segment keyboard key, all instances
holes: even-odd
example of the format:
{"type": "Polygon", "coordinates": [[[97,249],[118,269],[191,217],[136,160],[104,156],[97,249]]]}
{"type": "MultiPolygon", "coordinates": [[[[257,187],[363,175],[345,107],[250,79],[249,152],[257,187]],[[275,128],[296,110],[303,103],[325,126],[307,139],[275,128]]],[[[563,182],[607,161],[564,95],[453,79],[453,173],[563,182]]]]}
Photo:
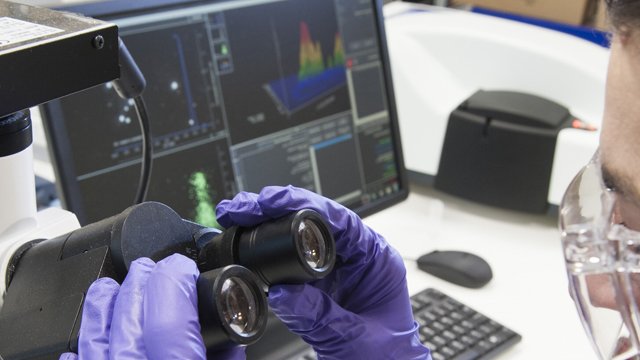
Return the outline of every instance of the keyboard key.
{"type": "Polygon", "coordinates": [[[457,351],[457,352],[461,352],[468,348],[461,342],[457,340],[453,340],[449,345],[449,346],[457,351]]]}
{"type": "Polygon", "coordinates": [[[430,294],[424,293],[420,293],[414,298],[424,304],[428,304],[432,302],[436,299],[439,299],[439,297],[428,295],[430,294]]]}
{"type": "Polygon", "coordinates": [[[483,324],[483,323],[488,321],[488,318],[481,314],[477,313],[474,313],[470,320],[477,325],[483,324]]]}
{"type": "Polygon", "coordinates": [[[425,334],[420,333],[419,335],[419,339],[421,343],[425,344],[425,342],[427,342],[429,338],[430,337],[423,335],[425,334]]]}
{"type": "Polygon", "coordinates": [[[441,323],[436,321],[429,325],[433,328],[433,329],[440,332],[440,331],[444,331],[446,328],[446,326],[441,323]]]}
{"type": "Polygon", "coordinates": [[[458,339],[457,338],[456,334],[450,331],[446,330],[442,332],[442,336],[447,339],[447,340],[452,341],[456,339],[458,339]]]}
{"type": "Polygon", "coordinates": [[[465,319],[465,317],[461,312],[457,311],[452,311],[452,312],[448,314],[451,318],[457,321],[461,321],[461,320],[465,319]]]}
{"type": "Polygon", "coordinates": [[[463,305],[463,306],[458,310],[467,316],[471,316],[475,314],[475,311],[468,307],[463,305]]]}
{"type": "Polygon", "coordinates": [[[433,352],[437,351],[438,350],[438,346],[434,343],[428,340],[427,340],[423,342],[423,346],[424,345],[428,348],[433,352]]]}
{"type": "Polygon", "coordinates": [[[415,317],[416,322],[418,323],[420,327],[422,327],[427,326],[430,322],[422,317],[415,317]]]}
{"type": "Polygon", "coordinates": [[[435,336],[437,332],[430,328],[425,326],[426,327],[421,327],[418,332],[428,338],[431,338],[435,336]]]}
{"type": "Polygon", "coordinates": [[[436,335],[436,336],[433,337],[432,342],[436,344],[438,347],[442,347],[446,345],[447,344],[447,340],[445,338],[436,335]]]}
{"type": "Polygon", "coordinates": [[[439,307],[434,307],[431,311],[436,314],[440,316],[444,316],[448,314],[448,312],[445,308],[439,307]]]}
{"type": "Polygon", "coordinates": [[[505,340],[507,340],[495,335],[490,335],[487,339],[487,341],[495,345],[499,344],[505,340]]]}
{"type": "Polygon", "coordinates": [[[479,340],[473,337],[466,335],[464,335],[460,337],[460,339],[461,341],[468,346],[474,346],[479,340]]]}
{"type": "Polygon", "coordinates": [[[435,322],[438,318],[438,316],[432,312],[424,311],[418,314],[418,318],[420,318],[424,319],[429,322],[435,322]]]}
{"type": "Polygon", "coordinates": [[[455,322],[453,319],[447,316],[443,316],[439,321],[448,327],[449,327],[456,323],[455,322]]]}
{"type": "Polygon", "coordinates": [[[496,344],[500,344],[505,341],[512,337],[512,331],[500,331],[491,335],[487,338],[488,340],[489,341],[496,344]]]}
{"type": "Polygon", "coordinates": [[[476,351],[472,349],[469,349],[459,354],[453,358],[451,359],[454,360],[473,360],[478,359],[481,354],[476,351]]]}
{"type": "Polygon", "coordinates": [[[442,348],[441,347],[440,351],[445,357],[450,358],[456,355],[457,352],[454,350],[446,346],[442,348]]]}
{"type": "Polygon", "coordinates": [[[447,360],[447,358],[443,355],[439,353],[432,353],[432,360],[447,360]]]}
{"type": "Polygon", "coordinates": [[[491,326],[490,325],[486,323],[481,325],[480,324],[479,329],[480,331],[487,334],[491,334],[495,332],[498,328],[499,327],[491,326]]]}
{"type": "Polygon", "coordinates": [[[426,290],[423,292],[427,294],[431,297],[438,300],[446,298],[446,295],[443,293],[433,288],[430,288],[426,290]]]}
{"type": "Polygon", "coordinates": [[[411,303],[412,309],[414,313],[421,309],[423,307],[422,303],[415,299],[410,299],[411,303]]]}
{"type": "Polygon", "coordinates": [[[474,350],[475,350],[481,353],[486,353],[493,349],[494,348],[494,344],[484,340],[482,340],[478,342],[474,348],[474,350]]]}
{"type": "Polygon", "coordinates": [[[475,329],[475,324],[472,322],[468,320],[464,320],[459,324],[466,328],[470,330],[475,329]]]}
{"type": "Polygon", "coordinates": [[[487,335],[479,331],[475,330],[471,330],[469,333],[471,336],[479,340],[481,340],[485,338],[486,336],[487,335]]]}
{"type": "Polygon", "coordinates": [[[458,325],[454,325],[451,329],[457,336],[459,336],[463,335],[467,333],[467,330],[464,328],[458,325]]]}
{"type": "Polygon", "coordinates": [[[460,303],[454,300],[448,299],[442,303],[442,306],[450,312],[456,310],[459,306],[460,308],[460,303]]]}

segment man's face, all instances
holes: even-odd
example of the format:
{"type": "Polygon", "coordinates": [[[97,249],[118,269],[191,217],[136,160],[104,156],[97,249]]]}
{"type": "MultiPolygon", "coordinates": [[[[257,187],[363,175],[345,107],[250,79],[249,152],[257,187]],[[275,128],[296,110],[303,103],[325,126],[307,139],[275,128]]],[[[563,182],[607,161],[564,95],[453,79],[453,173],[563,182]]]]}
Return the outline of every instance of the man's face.
{"type": "MultiPolygon", "coordinates": [[[[634,33],[613,35],[606,86],[605,106],[602,131],[600,141],[600,158],[602,166],[602,174],[605,185],[617,193],[611,221],[636,231],[640,231],[640,30],[634,33]]],[[[587,277],[590,300],[594,306],[612,309],[618,308],[611,277],[603,274],[595,274],[587,277]]],[[[636,299],[640,299],[640,274],[632,273],[630,279],[630,285],[636,299]]]]}
{"type": "Polygon", "coordinates": [[[615,35],[612,40],[609,66],[606,87],[605,107],[602,132],[600,142],[600,152],[603,170],[603,175],[606,185],[616,191],[620,196],[614,214],[614,222],[623,223],[629,228],[640,231],[640,32],[624,35],[615,35]]]}

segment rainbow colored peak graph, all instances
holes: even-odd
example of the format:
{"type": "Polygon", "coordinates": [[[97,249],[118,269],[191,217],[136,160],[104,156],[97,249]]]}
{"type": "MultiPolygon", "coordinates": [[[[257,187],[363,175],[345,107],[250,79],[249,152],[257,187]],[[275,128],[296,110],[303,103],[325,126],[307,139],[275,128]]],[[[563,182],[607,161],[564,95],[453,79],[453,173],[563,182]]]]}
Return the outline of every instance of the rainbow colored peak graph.
{"type": "Polygon", "coordinates": [[[326,61],[326,67],[323,58],[321,43],[313,41],[307,23],[302,21],[300,24],[300,67],[298,75],[298,80],[304,80],[322,74],[327,68],[338,67],[344,67],[345,61],[344,51],[341,38],[338,33],[335,35],[333,56],[328,57],[326,61]]]}
{"type": "Polygon", "coordinates": [[[299,65],[298,74],[292,74],[265,84],[265,89],[276,103],[281,112],[290,114],[304,107],[319,98],[346,84],[345,61],[345,55],[341,36],[337,33],[335,34],[332,54],[324,58],[322,46],[319,41],[314,41],[312,34],[307,23],[301,20],[300,27],[299,65]]]}

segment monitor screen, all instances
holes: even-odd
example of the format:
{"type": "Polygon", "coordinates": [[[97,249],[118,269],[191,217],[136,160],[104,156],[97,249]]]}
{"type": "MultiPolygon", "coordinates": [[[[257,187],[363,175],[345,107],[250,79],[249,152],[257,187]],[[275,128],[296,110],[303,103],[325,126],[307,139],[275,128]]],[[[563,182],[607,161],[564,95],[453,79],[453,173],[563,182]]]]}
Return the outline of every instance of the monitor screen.
{"type": "MultiPolygon", "coordinates": [[[[77,5],[65,9],[112,22],[119,26],[121,36],[146,78],[148,84],[143,94],[150,121],[154,158],[147,200],[164,202],[185,218],[209,226],[216,226],[213,213],[216,203],[241,191],[259,192],[266,185],[292,185],[308,189],[336,200],[363,216],[404,199],[407,192],[379,2],[375,0],[247,0],[223,1],[150,0],[126,1],[118,0],[77,5]]],[[[141,157],[141,133],[133,102],[120,99],[109,83],[45,104],[41,109],[63,205],[76,214],[83,225],[118,213],[133,203],[140,175],[141,157]]]]}
{"type": "MultiPolygon", "coordinates": [[[[364,216],[403,200],[408,193],[386,50],[380,0],[245,0],[221,1],[167,0],[117,0],[80,4],[64,9],[117,23],[122,38],[147,79],[144,95],[150,120],[154,159],[147,199],[164,202],[185,218],[209,226],[216,226],[214,204],[241,191],[259,192],[266,185],[296,185],[336,200],[364,216]]],[[[41,111],[63,205],[77,215],[82,225],[119,213],[133,203],[140,174],[142,139],[133,102],[120,99],[109,83],[42,105],[41,111]]],[[[310,348],[271,315],[268,330],[262,340],[247,349],[248,359],[284,359],[306,353],[310,348]]]]}

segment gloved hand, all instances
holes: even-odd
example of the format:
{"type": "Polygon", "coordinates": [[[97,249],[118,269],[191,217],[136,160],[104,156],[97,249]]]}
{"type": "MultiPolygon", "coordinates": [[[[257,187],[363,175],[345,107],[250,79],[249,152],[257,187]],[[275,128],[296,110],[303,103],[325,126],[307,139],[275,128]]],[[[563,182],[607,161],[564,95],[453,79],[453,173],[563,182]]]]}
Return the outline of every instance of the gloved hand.
{"type": "Polygon", "coordinates": [[[217,207],[218,222],[226,228],[233,225],[250,226],[305,208],[313,209],[325,217],[336,241],[337,260],[333,271],[326,278],[303,285],[275,285],[270,288],[268,299],[271,309],[292,331],[299,335],[316,350],[319,359],[430,359],[429,351],[420,343],[417,333],[418,327],[413,318],[406,281],[406,270],[399,254],[378,234],[363,224],[357,215],[337,203],[305,190],[292,187],[266,187],[260,194],[240,193],[233,199],[220,202],[217,207]]]}
{"type": "MultiPolygon", "coordinates": [[[[191,260],[181,255],[175,254],[155,263],[147,258],[141,258],[133,262],[127,275],[121,286],[111,278],[101,278],[95,281],[88,290],[83,309],[78,348],[78,354],[66,353],[61,355],[60,360],[89,359],[93,360],[112,359],[206,359],[206,352],[201,335],[198,315],[196,281],[199,275],[196,264],[191,260]]],[[[237,347],[216,355],[214,359],[231,360],[245,359],[244,348],[237,347]]]]}

